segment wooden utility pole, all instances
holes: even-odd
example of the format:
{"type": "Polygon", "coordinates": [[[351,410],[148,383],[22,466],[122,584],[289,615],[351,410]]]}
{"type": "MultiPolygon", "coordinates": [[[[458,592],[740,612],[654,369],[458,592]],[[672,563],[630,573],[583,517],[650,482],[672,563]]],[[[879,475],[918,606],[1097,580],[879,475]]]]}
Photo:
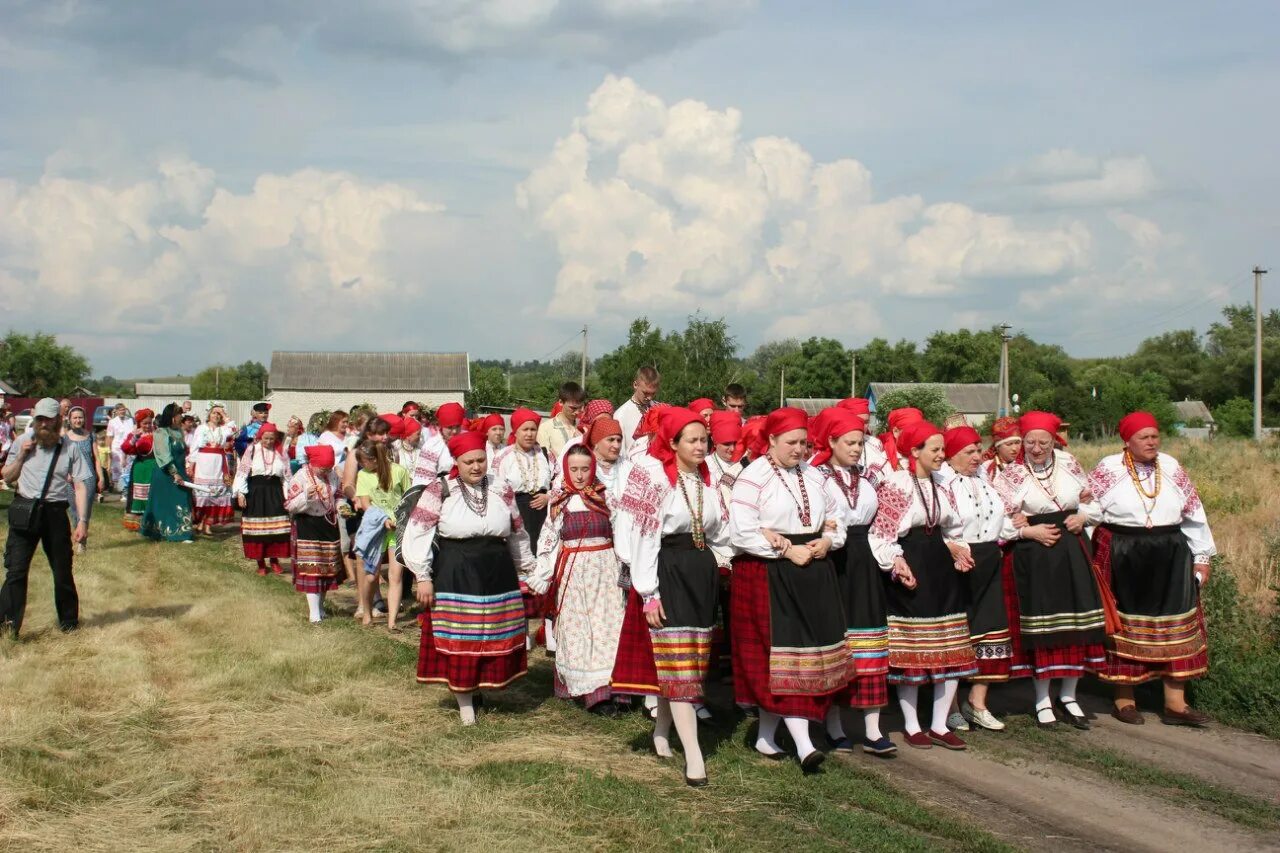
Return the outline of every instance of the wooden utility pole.
{"type": "Polygon", "coordinates": [[[858,397],[857,389],[856,372],[856,352],[851,354],[851,390],[850,397],[858,397]]]}
{"type": "Polygon", "coordinates": [[[581,363],[581,368],[580,385],[585,392],[587,383],[586,379],[587,375],[588,328],[585,324],[582,333],[583,337],[581,363]]]}
{"type": "Polygon", "coordinates": [[[780,371],[780,393],[779,408],[785,407],[785,366],[780,371]]]}
{"type": "Polygon", "coordinates": [[[220,367],[215,366],[215,397],[220,398],[220,367]]]}
{"type": "Polygon", "coordinates": [[[1256,266],[1252,271],[1255,279],[1255,352],[1254,403],[1254,435],[1255,441],[1261,441],[1263,437],[1262,416],[1262,398],[1263,390],[1262,367],[1262,341],[1263,323],[1260,299],[1261,276],[1269,272],[1256,266]]]}
{"type": "Polygon", "coordinates": [[[1008,372],[1008,344],[1011,338],[1008,332],[1011,327],[1006,323],[1002,323],[999,327],[1001,331],[1001,346],[999,386],[996,417],[1003,417],[1008,415],[1010,408],[1010,392],[1008,372]]]}

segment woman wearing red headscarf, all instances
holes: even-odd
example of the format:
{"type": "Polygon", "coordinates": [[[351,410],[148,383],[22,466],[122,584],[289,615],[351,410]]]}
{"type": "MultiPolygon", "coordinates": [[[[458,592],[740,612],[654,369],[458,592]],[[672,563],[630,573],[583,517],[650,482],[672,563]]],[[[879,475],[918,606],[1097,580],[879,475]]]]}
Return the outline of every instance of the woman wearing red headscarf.
{"type": "Polygon", "coordinates": [[[755,458],[743,471],[733,486],[729,528],[732,545],[741,555],[734,561],[731,597],[731,621],[735,698],[739,705],[759,707],[760,719],[756,750],[771,758],[783,755],[775,740],[778,723],[783,720],[795,743],[802,768],[810,772],[823,762],[824,754],[813,746],[809,733],[810,722],[824,722],[836,694],[848,686],[855,669],[845,641],[846,624],[837,577],[828,553],[845,544],[845,529],[837,524],[827,531],[827,520],[838,521],[835,495],[825,490],[825,477],[805,462],[808,418],[800,409],[784,408],[772,412],[765,422],[764,441],[755,447],[755,458]]]}
{"type": "Polygon", "coordinates": [[[290,517],[285,508],[285,485],[291,477],[288,459],[278,445],[279,431],[273,423],[264,421],[238,464],[232,489],[242,510],[241,533],[245,558],[256,561],[258,575],[267,575],[267,560],[275,574],[283,573],[279,560],[290,555],[292,526],[290,517]]]}
{"type": "Polygon", "coordinates": [[[478,431],[487,438],[486,451],[490,458],[506,445],[506,425],[502,416],[495,413],[486,416],[478,422],[478,431]]]}
{"type": "Polygon", "coordinates": [[[156,465],[153,454],[155,417],[152,410],[143,407],[134,414],[134,430],[125,436],[119,451],[128,459],[132,458],[132,464],[129,485],[125,488],[124,499],[125,512],[123,526],[126,530],[139,531],[140,519],[145,510],[156,465]]]}
{"type": "Polygon", "coordinates": [[[1006,466],[1015,462],[1021,453],[1022,437],[1018,419],[1013,417],[1001,417],[994,421],[990,430],[992,442],[990,449],[984,454],[984,460],[981,465],[980,472],[989,482],[994,482],[995,478],[1006,466]]]}
{"type": "Polygon", "coordinates": [[[306,463],[291,477],[285,499],[285,508],[293,516],[295,527],[295,540],[293,544],[293,581],[296,591],[306,594],[312,624],[323,620],[323,603],[326,592],[340,586],[345,574],[341,550],[337,503],[341,493],[341,484],[335,469],[336,456],[331,446],[325,445],[312,445],[305,448],[306,463]]]}
{"type": "MultiPolygon", "coordinates": [[[[661,418],[666,409],[673,408],[668,404],[655,402],[642,414],[629,443],[624,441],[624,452],[628,461],[632,461],[643,458],[647,453],[649,445],[653,438],[657,434],[661,418]]],[[[619,419],[620,424],[624,422],[619,419]]]]}
{"type": "MultiPolygon", "coordinates": [[[[513,490],[520,513],[531,542],[535,544],[539,541],[546,517],[552,473],[550,455],[538,443],[537,436],[541,418],[536,412],[526,408],[515,409],[511,416],[511,431],[507,447],[499,451],[490,461],[490,474],[495,483],[510,485],[513,490]]],[[[531,619],[543,618],[548,653],[554,653],[556,649],[551,620],[544,616],[540,602],[532,595],[525,595],[526,616],[531,619]]]]}
{"type": "Polygon", "coordinates": [[[699,398],[689,403],[687,408],[700,416],[709,429],[712,415],[716,410],[714,401],[709,398],[699,398]]]}
{"type": "Polygon", "coordinates": [[[912,423],[924,421],[924,414],[917,408],[906,407],[890,411],[885,421],[889,429],[878,437],[885,454],[885,460],[881,468],[882,476],[894,471],[911,469],[912,462],[908,454],[899,452],[897,437],[906,426],[912,423]]]}
{"type": "Polygon", "coordinates": [[[1098,675],[1115,686],[1114,716],[1124,723],[1141,724],[1144,720],[1135,703],[1133,685],[1160,678],[1164,681],[1163,723],[1201,727],[1209,717],[1186,704],[1185,681],[1203,676],[1208,671],[1207,640],[1200,605],[1200,589],[1208,577],[1216,547],[1201,500],[1185,469],[1173,457],[1160,452],[1160,428],[1151,413],[1133,412],[1119,422],[1119,436],[1126,443],[1123,452],[1105,457],[1091,473],[1088,484],[1100,507],[1101,525],[1094,533],[1095,565],[1100,581],[1114,594],[1119,626],[1108,642],[1106,661],[1098,675]]]}
{"type": "Polygon", "coordinates": [[[1024,526],[1019,534],[1005,511],[1004,503],[989,479],[981,473],[982,457],[981,436],[969,426],[958,426],[943,433],[948,464],[941,471],[943,485],[963,522],[958,541],[948,544],[955,559],[968,565],[968,624],[978,667],[967,702],[960,709],[961,718],[952,721],[952,728],[967,728],[966,721],[995,732],[1006,728],[987,708],[986,698],[989,683],[1027,677],[1032,673],[1021,647],[1017,593],[1011,566],[1005,566],[1001,544],[1019,537],[1050,545],[1060,537],[1057,528],[1049,525],[1024,526]]]}
{"type": "Polygon", "coordinates": [[[667,407],[646,454],[631,465],[618,509],[615,533],[619,556],[629,563],[632,585],[612,680],[615,692],[659,696],[653,745],[660,757],[671,757],[670,730],[674,723],[686,757],[685,778],[690,786],[706,785],[707,776],[698,739],[695,703],[701,699],[709,662],[719,573],[711,547],[726,543],[726,532],[718,494],[712,489],[705,461],[707,430],[699,417],[685,408],[667,407]]]}
{"type": "Polygon", "coordinates": [[[609,416],[604,416],[594,420],[584,436],[585,443],[592,449],[596,462],[596,478],[616,500],[621,493],[625,475],[625,463],[621,459],[622,443],[622,428],[618,421],[609,416]]]}
{"type": "Polygon", "coordinates": [[[1089,722],[1076,700],[1076,687],[1082,674],[1103,664],[1107,619],[1092,569],[1090,547],[1083,528],[1101,520],[1097,502],[1080,502],[1087,494],[1087,478],[1074,456],[1064,450],[1060,418],[1047,412],[1031,411],[1019,417],[1023,441],[1021,459],[1005,467],[993,482],[1014,522],[1057,527],[1061,536],[1051,544],[1021,539],[1015,543],[1005,559],[1011,561],[1017,588],[1022,646],[1032,666],[1036,696],[1035,717],[1041,727],[1051,727],[1059,723],[1050,695],[1051,679],[1061,679],[1059,707],[1069,723],[1079,729],[1089,729],[1089,722]]]}
{"type": "MultiPolygon", "coordinates": [[[[859,466],[866,476],[876,479],[884,469],[887,459],[885,448],[880,438],[866,430],[859,466]]],[[[846,398],[836,404],[836,408],[843,409],[861,418],[866,424],[871,419],[869,400],[865,398],[846,398]]]]}
{"type": "Polygon", "coordinates": [[[965,743],[947,728],[947,718],[960,679],[977,674],[965,608],[964,580],[959,573],[968,570],[968,564],[955,560],[947,544],[960,538],[962,521],[940,479],[946,451],[941,430],[927,421],[915,420],[899,430],[894,450],[911,464],[911,470],[890,472],[877,486],[879,508],[868,539],[882,573],[888,613],[890,683],[895,684],[905,723],[907,745],[924,749],[936,744],[948,749],[966,749],[965,743]],[[929,731],[922,731],[918,709],[920,684],[934,683],[933,705],[929,731]]]}
{"type": "Polygon", "coordinates": [[[453,436],[448,449],[457,466],[448,475],[426,484],[420,491],[397,540],[397,558],[410,568],[417,580],[416,597],[428,609],[418,618],[422,629],[417,675],[418,682],[444,684],[455,694],[463,726],[475,723],[475,695],[478,690],[503,688],[527,673],[526,628],[518,573],[531,573],[535,559],[510,484],[488,480],[484,436],[468,431],[453,436]]]}
{"type": "Polygon", "coordinates": [[[554,495],[537,549],[537,568],[527,583],[535,594],[548,596],[556,649],[554,689],[557,698],[580,698],[587,709],[612,715],[618,706],[608,701],[611,697],[610,682],[625,610],[625,599],[619,595],[620,562],[614,548],[611,518],[614,497],[596,479],[596,462],[591,450],[580,443],[567,448],[561,458],[561,487],[554,495]]]}
{"type": "Polygon", "coordinates": [[[434,414],[436,426],[427,428],[420,442],[421,446],[416,460],[411,470],[411,481],[413,486],[423,485],[434,480],[452,469],[454,461],[447,448],[447,442],[464,430],[466,421],[464,407],[460,404],[451,402],[443,404],[437,408],[434,414]]]}
{"type": "MultiPolygon", "coordinates": [[[[886,604],[880,571],[870,547],[869,527],[877,512],[878,501],[873,484],[866,477],[860,464],[866,432],[865,420],[847,408],[828,409],[814,440],[819,451],[810,462],[827,477],[826,488],[835,493],[838,522],[846,531],[846,545],[831,555],[841,590],[846,622],[845,638],[855,669],[848,689],[840,694],[837,704],[861,710],[864,721],[863,752],[883,756],[893,755],[897,748],[879,728],[880,709],[888,703],[888,633],[886,604]]],[[[838,706],[828,712],[827,729],[837,752],[850,752],[853,748],[844,731],[838,706]]]]}

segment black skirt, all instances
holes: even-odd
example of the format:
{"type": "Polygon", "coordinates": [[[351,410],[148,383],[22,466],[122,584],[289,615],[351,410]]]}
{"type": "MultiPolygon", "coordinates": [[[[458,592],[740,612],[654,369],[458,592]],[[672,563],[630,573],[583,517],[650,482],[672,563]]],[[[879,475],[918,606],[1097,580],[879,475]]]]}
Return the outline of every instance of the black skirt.
{"type": "Polygon", "coordinates": [[[974,564],[967,577],[968,606],[967,610],[971,636],[975,644],[981,643],[1007,645],[1010,637],[1001,571],[1003,555],[997,542],[969,543],[974,564]]]}
{"type": "Polygon", "coordinates": [[[927,530],[916,526],[898,540],[905,559],[916,580],[916,587],[910,590],[892,578],[891,572],[881,573],[888,613],[890,682],[912,684],[971,676],[977,672],[968,626],[964,581],[938,528],[927,530]]]}
{"type": "Polygon", "coordinates": [[[692,701],[701,697],[711,654],[711,639],[719,587],[719,571],[714,555],[709,548],[696,549],[691,534],[664,534],[658,556],[658,585],[665,617],[663,629],[650,629],[654,661],[660,691],[664,698],[680,701],[692,701]]]}
{"type": "Polygon", "coordinates": [[[540,494],[546,495],[546,491],[534,493],[524,493],[518,492],[515,496],[518,510],[525,529],[529,536],[532,548],[536,552],[542,528],[547,516],[547,509],[537,510],[533,509],[530,504],[532,499],[540,494]]]}
{"type": "MultiPolygon", "coordinates": [[[[770,659],[770,689],[777,694],[824,695],[843,688],[852,676],[852,667],[845,640],[846,623],[840,587],[831,558],[824,558],[799,567],[787,559],[767,560],[771,640],[770,659]]],[[[816,538],[812,533],[786,536],[794,544],[804,544],[816,538]]]]}
{"type": "Polygon", "coordinates": [[[1047,547],[1031,540],[1020,540],[1013,546],[1013,564],[1020,608],[1021,640],[1026,649],[1094,645],[1103,643],[1105,636],[1105,619],[1101,600],[1091,566],[1092,555],[1087,539],[1066,530],[1064,522],[1070,511],[1028,516],[1028,524],[1050,524],[1058,527],[1063,534],[1053,546],[1047,547]]]}
{"type": "Polygon", "coordinates": [[[888,643],[887,610],[882,573],[869,546],[869,524],[846,527],[846,544],[839,552],[833,552],[832,558],[841,592],[846,625],[846,642],[853,657],[857,675],[883,675],[887,670],[888,643]]]}
{"type": "Polygon", "coordinates": [[[1110,639],[1117,656],[1141,661],[1161,662],[1186,658],[1204,651],[1204,637],[1198,614],[1199,592],[1193,573],[1193,557],[1186,537],[1176,525],[1149,528],[1104,525],[1098,538],[1106,541],[1106,561],[1122,631],[1110,639]]]}

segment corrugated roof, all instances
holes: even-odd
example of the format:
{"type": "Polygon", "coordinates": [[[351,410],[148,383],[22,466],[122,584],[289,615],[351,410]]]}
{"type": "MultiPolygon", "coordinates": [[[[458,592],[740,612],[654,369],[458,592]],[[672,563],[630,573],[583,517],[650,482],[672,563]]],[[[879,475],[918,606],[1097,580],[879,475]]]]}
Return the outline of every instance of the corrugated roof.
{"type": "Polygon", "coordinates": [[[7,396],[21,396],[20,391],[4,380],[0,379],[0,391],[7,396]]]}
{"type": "Polygon", "coordinates": [[[140,383],[135,383],[135,394],[139,397],[171,396],[177,398],[189,398],[191,394],[191,385],[186,383],[140,383]]]}
{"type": "Polygon", "coordinates": [[[426,391],[430,392],[471,391],[468,353],[423,353],[401,352],[382,353],[338,352],[273,352],[270,366],[269,385],[273,391],[304,390],[347,391],[426,391]]]}
{"type": "Polygon", "coordinates": [[[999,387],[998,383],[969,384],[949,383],[870,383],[868,395],[872,403],[872,410],[875,411],[875,400],[892,391],[909,388],[922,387],[935,387],[941,389],[955,410],[962,413],[978,413],[995,412],[998,407],[999,387]]]}
{"type": "Polygon", "coordinates": [[[1213,424],[1214,420],[1211,411],[1203,401],[1197,400],[1184,400],[1173,403],[1181,423],[1187,423],[1197,419],[1202,421],[1206,424],[1213,424]]]}
{"type": "Polygon", "coordinates": [[[786,406],[800,408],[810,416],[814,416],[826,408],[834,407],[843,398],[785,398],[786,406]]]}

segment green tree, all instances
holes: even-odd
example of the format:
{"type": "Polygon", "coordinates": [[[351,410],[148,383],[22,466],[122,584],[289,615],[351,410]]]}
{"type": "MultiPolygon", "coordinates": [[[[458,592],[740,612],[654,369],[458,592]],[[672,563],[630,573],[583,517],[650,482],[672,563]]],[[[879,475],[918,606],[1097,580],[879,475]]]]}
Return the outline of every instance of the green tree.
{"type": "Polygon", "coordinates": [[[89,380],[89,362],[71,347],[59,345],[54,335],[40,332],[25,334],[10,330],[0,343],[0,376],[26,395],[31,397],[64,396],[89,380]]]}
{"type": "Polygon", "coordinates": [[[891,346],[884,338],[874,338],[857,351],[857,370],[859,386],[863,388],[871,382],[920,382],[923,377],[921,356],[914,342],[902,340],[891,346]]]}
{"type": "MultiPolygon", "coordinates": [[[[1206,362],[1199,385],[1204,400],[1213,407],[1235,397],[1253,398],[1254,354],[1255,316],[1251,305],[1233,306],[1223,308],[1223,319],[1212,324],[1205,338],[1206,362]]],[[[1272,310],[1263,319],[1263,369],[1264,415],[1273,416],[1280,412],[1280,395],[1273,395],[1280,375],[1280,311],[1272,310]]]]}
{"type": "MultiPolygon", "coordinates": [[[[631,323],[626,342],[619,347],[599,359],[597,370],[601,391],[605,397],[615,402],[623,401],[631,396],[635,373],[642,366],[656,367],[659,371],[668,360],[669,351],[660,329],[652,326],[647,318],[638,318],[631,323]]],[[[665,397],[667,388],[662,390],[665,397]]]]}
{"type": "Polygon", "coordinates": [[[1192,397],[1200,392],[1200,384],[1208,362],[1208,357],[1195,331],[1188,329],[1168,332],[1142,341],[1135,352],[1127,359],[1129,370],[1134,373],[1149,371],[1158,373],[1167,379],[1174,399],[1180,400],[1192,397]]]}
{"type": "Polygon", "coordinates": [[[833,339],[812,337],[800,345],[799,350],[787,358],[786,393],[787,397],[814,398],[837,398],[849,396],[850,384],[851,353],[839,342],[833,339]]]}
{"type": "Polygon", "coordinates": [[[192,396],[196,399],[242,400],[261,400],[268,375],[267,369],[260,362],[248,361],[238,366],[216,365],[205,368],[194,376],[191,383],[192,396]]]}
{"type": "Polygon", "coordinates": [[[591,394],[619,402],[631,396],[635,373],[641,366],[653,366],[662,376],[659,399],[682,405],[699,396],[710,396],[717,401],[726,383],[737,380],[740,370],[735,357],[736,343],[723,319],[711,320],[696,314],[689,317],[685,329],[664,334],[660,328],[652,326],[645,317],[632,322],[626,343],[601,358],[596,367],[596,383],[592,386],[591,394]]]}
{"type": "Polygon", "coordinates": [[[1213,411],[1214,419],[1218,429],[1223,435],[1235,437],[1253,437],[1253,405],[1250,400],[1242,397],[1234,397],[1217,406],[1213,411]]]}
{"type": "Polygon", "coordinates": [[[989,383],[998,381],[1000,361],[1000,334],[996,330],[973,332],[966,329],[953,332],[936,332],[928,338],[921,360],[925,381],[944,383],[989,383]]]}
{"type": "Polygon", "coordinates": [[[942,389],[932,385],[918,385],[912,387],[897,389],[885,394],[876,400],[876,416],[882,428],[887,428],[884,423],[890,411],[901,408],[916,408],[921,410],[927,420],[940,427],[955,411],[942,389]]]}
{"type": "Polygon", "coordinates": [[[511,405],[511,396],[507,389],[505,375],[502,369],[497,367],[478,367],[473,365],[471,376],[472,390],[465,395],[466,406],[469,411],[476,412],[482,407],[506,407],[511,405]]]}

